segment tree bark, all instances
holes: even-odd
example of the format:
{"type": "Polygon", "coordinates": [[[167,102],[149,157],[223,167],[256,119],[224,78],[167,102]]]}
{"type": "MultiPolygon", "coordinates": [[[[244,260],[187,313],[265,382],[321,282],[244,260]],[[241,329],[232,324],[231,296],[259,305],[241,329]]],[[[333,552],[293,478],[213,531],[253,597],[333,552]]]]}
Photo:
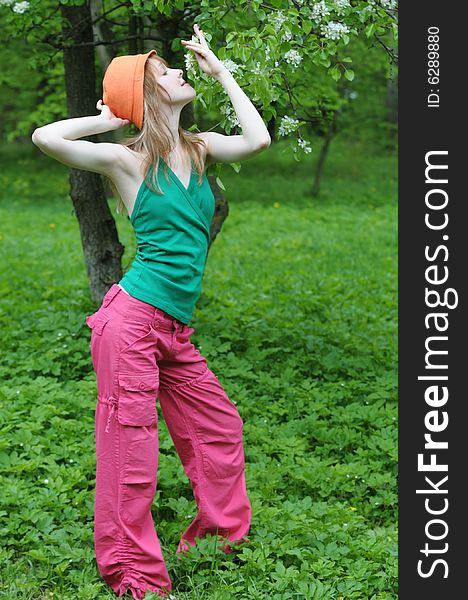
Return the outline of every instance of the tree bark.
{"type": "MultiPolygon", "coordinates": [[[[108,205],[101,176],[91,172],[72,168],[69,173],[70,193],[80,230],[83,252],[93,301],[100,302],[112,283],[118,281],[122,276],[121,258],[125,248],[119,241],[116,225],[108,205]]],[[[60,5],[63,34],[68,43],[64,50],[64,68],[68,118],[72,118],[96,114],[96,95],[95,84],[96,80],[92,30],[89,3],[78,6],[60,5]],[[82,44],[89,41],[89,45],[82,44]]],[[[93,135],[81,139],[93,141],[93,135]]]]}
{"type": "Polygon", "coordinates": [[[104,72],[114,56],[112,45],[98,43],[101,42],[112,42],[113,38],[113,32],[108,22],[102,19],[98,19],[104,12],[102,0],[90,0],[89,3],[91,16],[93,21],[96,21],[93,27],[94,42],[97,43],[96,47],[96,51],[99,61],[102,66],[104,72]]]}
{"type": "Polygon", "coordinates": [[[316,168],[315,178],[312,191],[312,196],[318,196],[319,193],[320,183],[324,165],[332,138],[336,130],[336,125],[337,111],[333,109],[333,115],[328,128],[324,143],[322,147],[318,162],[316,168]]]}

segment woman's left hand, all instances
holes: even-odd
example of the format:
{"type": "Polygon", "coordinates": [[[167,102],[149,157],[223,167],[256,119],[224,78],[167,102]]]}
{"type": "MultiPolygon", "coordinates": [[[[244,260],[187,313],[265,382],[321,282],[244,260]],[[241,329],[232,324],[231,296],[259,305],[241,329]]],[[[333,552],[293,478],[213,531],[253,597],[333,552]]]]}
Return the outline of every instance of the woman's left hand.
{"type": "Polygon", "coordinates": [[[217,78],[226,68],[216,56],[213,51],[209,48],[202,31],[199,29],[197,24],[194,25],[194,30],[200,41],[198,44],[198,42],[182,40],[181,43],[187,48],[193,51],[200,67],[204,72],[217,78]]]}

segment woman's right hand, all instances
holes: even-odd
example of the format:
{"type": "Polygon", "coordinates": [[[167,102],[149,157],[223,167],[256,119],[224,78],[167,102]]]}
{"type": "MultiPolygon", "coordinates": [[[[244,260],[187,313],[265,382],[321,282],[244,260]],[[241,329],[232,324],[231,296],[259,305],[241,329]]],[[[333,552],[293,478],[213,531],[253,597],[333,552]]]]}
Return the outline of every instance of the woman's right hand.
{"type": "Polygon", "coordinates": [[[111,111],[107,105],[104,105],[102,99],[99,99],[97,103],[96,108],[102,112],[99,116],[102,120],[106,122],[106,126],[107,130],[115,130],[126,125],[131,122],[127,119],[123,119],[115,116],[111,111]]]}

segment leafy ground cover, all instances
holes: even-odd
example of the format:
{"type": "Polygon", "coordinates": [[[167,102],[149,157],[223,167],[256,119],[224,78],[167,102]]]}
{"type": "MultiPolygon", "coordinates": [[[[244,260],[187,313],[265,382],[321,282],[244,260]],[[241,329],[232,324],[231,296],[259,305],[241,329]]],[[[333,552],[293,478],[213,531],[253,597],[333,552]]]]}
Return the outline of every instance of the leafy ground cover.
{"type": "MultiPolygon", "coordinates": [[[[385,600],[397,598],[397,189],[396,156],[339,137],[334,139],[318,199],[309,195],[317,151],[297,164],[279,143],[244,164],[239,177],[227,166],[223,178],[231,212],[209,255],[203,286],[192,324],[197,330],[192,337],[243,416],[247,486],[253,509],[251,542],[234,555],[224,555],[213,536],[204,538],[185,561],[175,559],[178,538],[197,510],[190,488],[160,412],[160,458],[153,514],[175,591],[180,599],[385,600]]],[[[115,597],[98,575],[93,546],[95,378],[89,353],[89,331],[83,319],[97,308],[90,300],[76,219],[68,198],[67,169],[27,146],[2,148],[0,249],[4,260],[0,284],[1,353],[0,358],[0,456],[1,598],[42,599],[90,599],[115,597]]],[[[127,219],[116,216],[120,238],[127,248],[123,263],[128,267],[134,255],[134,237],[127,219]]]]}

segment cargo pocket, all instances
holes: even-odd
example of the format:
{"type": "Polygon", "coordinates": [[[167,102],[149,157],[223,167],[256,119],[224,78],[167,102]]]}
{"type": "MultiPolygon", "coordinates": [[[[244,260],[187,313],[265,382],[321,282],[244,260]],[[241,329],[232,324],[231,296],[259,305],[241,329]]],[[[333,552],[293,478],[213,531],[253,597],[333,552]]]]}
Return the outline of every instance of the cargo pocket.
{"type": "Polygon", "coordinates": [[[109,320],[109,315],[100,314],[100,310],[93,314],[86,317],[86,322],[88,326],[92,329],[92,331],[98,335],[102,335],[102,332],[106,324],[109,320]]]}
{"type": "Polygon", "coordinates": [[[244,451],[242,441],[233,442],[225,439],[223,440],[215,440],[200,444],[200,448],[202,452],[203,469],[206,477],[210,480],[222,479],[234,476],[240,474],[244,468],[244,451]]]}
{"type": "Polygon", "coordinates": [[[244,454],[242,434],[243,430],[243,423],[240,418],[235,420],[235,425],[230,427],[228,432],[224,435],[212,433],[202,435],[200,441],[204,474],[209,479],[222,479],[237,475],[243,471],[244,467],[244,454]]]}
{"type": "Polygon", "coordinates": [[[102,342],[103,341],[102,334],[106,325],[110,319],[109,315],[103,314],[100,308],[97,312],[86,317],[86,323],[91,329],[90,350],[94,372],[98,373],[98,363],[100,359],[102,342]]]}
{"type": "Polygon", "coordinates": [[[156,401],[156,397],[159,385],[159,373],[142,373],[140,374],[119,374],[119,394],[117,412],[117,419],[120,424],[135,426],[149,426],[157,420],[156,401]]]}
{"type": "Polygon", "coordinates": [[[132,434],[130,442],[126,444],[126,450],[122,466],[121,477],[121,486],[119,495],[121,516],[126,525],[132,528],[132,532],[139,537],[143,535],[145,527],[148,527],[148,521],[151,514],[151,507],[156,491],[158,459],[158,434],[157,429],[149,429],[143,439],[137,439],[132,434]]]}

